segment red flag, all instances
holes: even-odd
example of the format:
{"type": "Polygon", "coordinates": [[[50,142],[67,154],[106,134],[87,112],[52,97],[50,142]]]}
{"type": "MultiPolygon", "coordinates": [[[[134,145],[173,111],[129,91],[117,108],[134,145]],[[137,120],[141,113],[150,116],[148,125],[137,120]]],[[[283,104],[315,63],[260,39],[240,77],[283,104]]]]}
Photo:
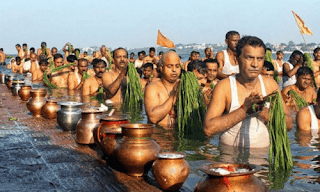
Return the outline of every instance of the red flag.
{"type": "Polygon", "coordinates": [[[161,33],[159,29],[158,31],[157,42],[157,44],[162,46],[165,47],[171,48],[175,48],[175,44],[161,33]]]}

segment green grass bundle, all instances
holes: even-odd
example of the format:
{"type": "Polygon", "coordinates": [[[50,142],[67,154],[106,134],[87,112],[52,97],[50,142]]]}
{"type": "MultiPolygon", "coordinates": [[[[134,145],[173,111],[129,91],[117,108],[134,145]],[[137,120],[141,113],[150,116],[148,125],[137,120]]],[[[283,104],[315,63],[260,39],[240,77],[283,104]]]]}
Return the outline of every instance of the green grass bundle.
{"type": "Polygon", "coordinates": [[[70,43],[69,42],[68,47],[69,55],[73,54],[72,53],[72,47],[70,43]]]}
{"type": "Polygon", "coordinates": [[[106,55],[107,53],[109,65],[108,70],[110,70],[112,66],[112,58],[111,54],[109,50],[106,50],[106,55]]]}
{"type": "Polygon", "coordinates": [[[286,122],[285,115],[282,104],[282,99],[278,91],[273,97],[270,97],[270,102],[269,119],[270,117],[269,126],[269,135],[270,139],[269,156],[269,168],[275,170],[281,169],[283,170],[287,170],[293,167],[293,162],[291,152],[289,139],[287,133],[287,127],[286,122]]]}
{"type": "Polygon", "coordinates": [[[215,86],[212,82],[210,85],[211,90],[212,88],[213,90],[215,86]]]}
{"type": "Polygon", "coordinates": [[[293,97],[293,100],[295,104],[298,108],[299,110],[309,105],[302,96],[301,96],[293,90],[289,90],[288,93],[290,95],[293,97]]]}
{"type": "Polygon", "coordinates": [[[83,74],[83,80],[85,80],[89,78],[91,76],[85,71],[83,74]]]}
{"type": "Polygon", "coordinates": [[[276,82],[279,83],[281,80],[279,76],[278,77],[278,73],[275,68],[272,57],[272,53],[268,50],[267,49],[265,57],[265,61],[267,61],[271,63],[274,67],[274,77],[273,77],[276,82]]]}
{"type": "Polygon", "coordinates": [[[77,59],[79,59],[80,53],[77,49],[76,54],[77,59]]]}
{"type": "Polygon", "coordinates": [[[127,112],[134,113],[142,110],[143,104],[143,94],[142,87],[140,81],[139,75],[138,74],[133,63],[128,63],[128,69],[127,73],[128,79],[126,91],[123,104],[123,108],[124,112],[127,112]]]}
{"type": "Polygon", "coordinates": [[[186,72],[181,74],[181,81],[180,83],[177,104],[177,114],[178,120],[177,118],[178,127],[180,134],[185,135],[195,135],[203,132],[202,126],[206,111],[206,104],[205,99],[197,80],[196,76],[191,72],[186,72]]]}
{"type": "Polygon", "coordinates": [[[89,101],[90,100],[97,100],[100,104],[102,104],[100,103],[105,104],[104,95],[104,90],[101,86],[98,91],[98,94],[95,96],[90,97],[89,101]]]}
{"type": "Polygon", "coordinates": [[[311,71],[314,71],[312,63],[312,59],[310,55],[308,54],[310,53],[305,53],[304,56],[306,60],[307,66],[311,69],[313,70],[311,71]]]}
{"type": "MultiPolygon", "coordinates": [[[[72,65],[76,65],[73,63],[69,63],[69,64],[57,67],[54,66],[50,57],[50,64],[49,69],[51,69],[52,73],[57,72],[72,65]]],[[[51,89],[55,89],[60,88],[56,85],[51,83],[51,81],[50,81],[46,70],[44,73],[43,80],[43,82],[51,89]]]]}

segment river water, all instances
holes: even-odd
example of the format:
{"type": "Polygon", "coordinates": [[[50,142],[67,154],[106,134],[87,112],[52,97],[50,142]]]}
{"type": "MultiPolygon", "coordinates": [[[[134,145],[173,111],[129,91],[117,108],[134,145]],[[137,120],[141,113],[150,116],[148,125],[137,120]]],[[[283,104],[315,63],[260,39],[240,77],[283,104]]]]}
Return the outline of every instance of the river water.
{"type": "MultiPolygon", "coordinates": [[[[262,170],[254,175],[258,177],[267,185],[271,188],[272,184],[268,176],[269,171],[268,158],[268,150],[251,150],[241,149],[224,146],[219,145],[219,134],[215,135],[210,138],[195,139],[181,138],[178,131],[175,129],[166,129],[158,126],[154,131],[153,137],[160,146],[162,151],[180,151],[186,153],[186,159],[190,165],[191,171],[189,176],[183,185],[192,190],[194,189],[196,184],[205,174],[199,170],[200,166],[206,163],[221,161],[226,162],[250,163],[260,165],[262,166],[262,170]]],[[[311,136],[305,136],[297,132],[296,125],[294,125],[293,129],[288,133],[294,166],[290,175],[284,183],[278,184],[277,188],[281,191],[319,191],[320,187],[320,146],[319,139],[311,136]]],[[[67,101],[65,100],[82,101],[78,93],[71,93],[65,90],[61,90],[57,91],[53,91],[52,94],[56,99],[67,101]]],[[[142,113],[142,119],[138,122],[147,123],[147,118],[144,111],[142,113]]],[[[4,69],[4,65],[0,67],[2,73],[9,73],[10,71],[4,69]]],[[[26,79],[26,84],[31,84],[30,79],[24,76],[20,76],[26,79]]],[[[40,84],[32,86],[35,88],[41,86],[40,84]]],[[[287,60],[289,56],[285,54],[285,60],[287,60]]],[[[295,116],[294,111],[291,115],[295,116]]]]}

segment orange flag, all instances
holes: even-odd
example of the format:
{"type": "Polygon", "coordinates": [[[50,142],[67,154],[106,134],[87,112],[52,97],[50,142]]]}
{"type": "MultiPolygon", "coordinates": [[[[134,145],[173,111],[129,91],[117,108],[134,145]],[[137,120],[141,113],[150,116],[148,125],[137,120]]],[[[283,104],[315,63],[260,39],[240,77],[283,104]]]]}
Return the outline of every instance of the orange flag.
{"type": "Polygon", "coordinates": [[[293,14],[300,30],[301,35],[302,34],[313,35],[313,33],[309,28],[305,26],[304,22],[293,10],[292,12],[293,14]]]}
{"type": "Polygon", "coordinates": [[[157,42],[157,44],[162,46],[164,47],[171,48],[175,48],[175,44],[161,33],[159,29],[158,31],[157,42]]]}

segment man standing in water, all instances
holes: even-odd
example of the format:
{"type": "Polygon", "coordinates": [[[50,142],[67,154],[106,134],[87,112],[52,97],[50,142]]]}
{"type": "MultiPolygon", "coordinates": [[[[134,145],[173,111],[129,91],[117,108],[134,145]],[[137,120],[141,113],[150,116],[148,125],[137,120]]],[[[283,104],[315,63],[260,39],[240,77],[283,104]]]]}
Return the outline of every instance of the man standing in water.
{"type": "Polygon", "coordinates": [[[41,49],[40,47],[37,51],[37,56],[40,57],[40,55],[44,55],[48,57],[49,57],[53,56],[51,54],[50,48],[48,48],[46,42],[42,42],[41,45],[41,49]]]}
{"type": "Polygon", "coordinates": [[[20,44],[16,44],[16,46],[15,46],[17,51],[18,51],[17,55],[18,55],[19,58],[20,56],[21,61],[24,57],[24,53],[22,49],[20,44]]]}
{"type": "Polygon", "coordinates": [[[77,70],[74,70],[76,71],[70,73],[68,77],[68,89],[71,90],[78,90],[82,88],[84,82],[83,75],[88,69],[88,61],[86,59],[82,58],[78,60],[77,70]]]}
{"type": "Polygon", "coordinates": [[[238,62],[236,56],[236,47],[240,38],[240,34],[238,32],[234,31],[229,31],[226,35],[225,43],[227,44],[227,50],[224,50],[217,53],[216,58],[218,61],[220,66],[219,67],[219,72],[218,77],[221,79],[225,78],[231,75],[233,75],[239,73],[239,67],[238,62]]]}
{"type": "MultiPolygon", "coordinates": [[[[62,69],[62,70],[52,73],[51,78],[51,83],[56,85],[61,88],[66,88],[68,87],[67,83],[68,73],[69,75],[69,70],[66,68],[62,69]]],[[[63,58],[64,57],[60,54],[55,54],[53,64],[54,62],[55,67],[58,67],[64,65],[63,58]]],[[[52,72],[48,72],[49,75],[52,72]]]]}
{"type": "MultiPolygon", "coordinates": [[[[260,76],[265,58],[265,45],[262,40],[256,37],[246,36],[241,39],[238,44],[236,49],[237,61],[239,64],[240,73],[234,76],[231,76],[219,82],[214,89],[212,99],[209,105],[204,124],[204,131],[207,136],[211,136],[219,132],[223,132],[220,136],[220,142],[225,145],[230,146],[235,146],[249,148],[265,148],[269,146],[269,134],[266,124],[269,120],[268,117],[269,111],[267,107],[263,107],[259,112],[253,112],[252,105],[257,104],[263,100],[263,97],[275,91],[280,91],[277,83],[273,79],[260,76]]],[[[292,127],[292,119],[290,114],[283,103],[283,107],[286,117],[286,123],[289,131],[292,127]]]]}
{"type": "Polygon", "coordinates": [[[0,59],[0,65],[6,65],[5,59],[6,61],[6,55],[3,51],[3,48],[0,48],[0,57],[1,61],[0,59]]]}
{"type": "Polygon", "coordinates": [[[318,88],[320,85],[320,47],[318,47],[314,49],[314,54],[313,52],[314,59],[312,63],[314,74],[315,81],[317,85],[318,88]]]}
{"type": "Polygon", "coordinates": [[[213,59],[214,57],[213,53],[211,48],[207,47],[206,49],[205,47],[205,57],[204,57],[200,60],[204,61],[208,59],[213,59]]]}
{"type": "Polygon", "coordinates": [[[85,80],[83,84],[82,95],[85,96],[94,96],[98,94],[100,88],[103,88],[103,82],[102,77],[103,77],[106,70],[106,63],[104,60],[98,59],[94,64],[93,68],[95,72],[95,76],[93,76],[85,80]]]}
{"type": "Polygon", "coordinates": [[[123,48],[119,48],[115,50],[114,51],[113,57],[114,63],[114,68],[113,68],[108,72],[104,73],[102,77],[102,81],[104,89],[105,90],[107,99],[109,99],[116,105],[121,105],[123,100],[123,98],[122,94],[123,94],[122,90],[125,79],[126,81],[126,77],[128,62],[128,55],[127,51],[123,48]]]}
{"type": "Polygon", "coordinates": [[[174,125],[176,121],[176,116],[174,108],[177,98],[179,82],[179,77],[181,73],[180,59],[177,53],[173,51],[169,51],[164,54],[159,63],[160,70],[162,74],[161,80],[152,83],[146,87],[144,99],[145,103],[145,107],[146,113],[150,122],[157,124],[161,126],[165,126],[165,127],[174,125]]]}

